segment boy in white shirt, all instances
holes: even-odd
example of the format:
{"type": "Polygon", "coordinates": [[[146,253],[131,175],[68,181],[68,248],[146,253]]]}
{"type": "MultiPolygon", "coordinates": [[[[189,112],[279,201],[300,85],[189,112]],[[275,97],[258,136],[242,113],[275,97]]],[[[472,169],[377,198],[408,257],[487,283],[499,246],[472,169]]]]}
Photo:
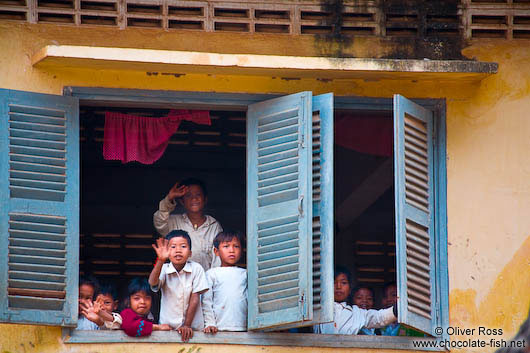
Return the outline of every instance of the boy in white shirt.
{"type": "Polygon", "coordinates": [[[241,256],[241,247],[242,237],[240,233],[236,232],[221,232],[215,238],[213,243],[215,254],[221,259],[221,267],[212,268],[206,272],[206,275],[210,289],[202,296],[203,312],[205,323],[204,333],[215,333],[218,331],[247,331],[247,270],[236,266],[241,256]]]}
{"type": "Polygon", "coordinates": [[[202,266],[190,260],[191,252],[191,240],[187,232],[180,230],[170,231],[166,237],[157,239],[157,245],[153,247],[158,257],[157,261],[149,277],[149,281],[152,291],[156,292],[160,289],[162,294],[161,299],[159,323],[169,325],[180,333],[183,341],[188,341],[193,335],[193,329],[202,330],[203,326],[202,310],[200,306],[200,295],[209,289],[202,266]],[[169,259],[170,263],[164,263],[169,259]]]}
{"type": "Polygon", "coordinates": [[[323,334],[357,334],[363,327],[370,328],[380,328],[397,321],[397,312],[396,307],[392,307],[380,310],[368,310],[362,309],[355,305],[352,306],[348,304],[350,300],[352,277],[350,271],[341,266],[336,266],[335,271],[334,298],[334,321],[330,323],[320,324],[313,327],[313,332],[323,334]]]}
{"type": "Polygon", "coordinates": [[[186,231],[190,237],[194,250],[191,256],[191,260],[200,264],[205,271],[209,269],[220,265],[219,259],[214,253],[212,244],[215,236],[223,230],[221,226],[217,220],[211,216],[203,213],[208,200],[208,194],[206,186],[201,180],[193,178],[188,178],[174,185],[170,190],[165,198],[160,201],[158,211],[156,211],[153,217],[154,226],[161,235],[165,236],[171,231],[177,229],[186,231]],[[178,201],[185,208],[185,213],[179,214],[171,214],[176,207],[178,201]]]}

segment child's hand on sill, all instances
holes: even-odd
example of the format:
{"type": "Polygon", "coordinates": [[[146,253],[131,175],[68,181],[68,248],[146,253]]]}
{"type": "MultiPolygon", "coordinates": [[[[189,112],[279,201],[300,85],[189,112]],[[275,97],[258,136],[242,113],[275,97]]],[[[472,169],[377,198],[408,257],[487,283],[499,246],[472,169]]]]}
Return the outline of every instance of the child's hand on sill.
{"type": "Polygon", "coordinates": [[[189,339],[193,337],[193,331],[191,327],[187,326],[182,326],[177,329],[177,332],[181,333],[182,340],[183,342],[187,342],[189,339]]]}
{"type": "Polygon", "coordinates": [[[170,325],[166,324],[154,324],[153,326],[153,330],[160,331],[168,331],[172,330],[172,327],[170,325]]]}
{"type": "Polygon", "coordinates": [[[209,326],[204,329],[205,334],[206,333],[210,333],[214,334],[218,332],[218,331],[217,327],[213,326],[209,326]]]}

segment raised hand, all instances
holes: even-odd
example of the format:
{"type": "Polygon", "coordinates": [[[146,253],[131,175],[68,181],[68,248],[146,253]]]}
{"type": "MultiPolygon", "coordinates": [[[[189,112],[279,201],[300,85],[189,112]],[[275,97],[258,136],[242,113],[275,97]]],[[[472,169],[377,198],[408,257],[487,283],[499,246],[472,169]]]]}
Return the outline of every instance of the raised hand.
{"type": "Polygon", "coordinates": [[[90,300],[84,300],[80,302],[80,304],[81,314],[91,321],[94,322],[99,325],[101,322],[101,320],[99,316],[94,310],[94,305],[92,301],[90,300]]]}
{"type": "Polygon", "coordinates": [[[157,244],[152,244],[152,246],[156,253],[159,261],[165,262],[169,257],[170,250],[169,249],[169,242],[167,239],[163,238],[158,238],[156,241],[157,244]]]}
{"type": "Polygon", "coordinates": [[[100,296],[102,295],[98,295],[95,302],[93,304],[93,310],[96,314],[100,315],[98,314],[102,311],[104,311],[104,299],[100,296]]]}
{"type": "Polygon", "coordinates": [[[170,190],[168,194],[168,196],[169,200],[173,201],[174,200],[182,197],[187,193],[188,189],[188,187],[184,185],[180,186],[179,182],[178,184],[177,182],[170,190]]]}

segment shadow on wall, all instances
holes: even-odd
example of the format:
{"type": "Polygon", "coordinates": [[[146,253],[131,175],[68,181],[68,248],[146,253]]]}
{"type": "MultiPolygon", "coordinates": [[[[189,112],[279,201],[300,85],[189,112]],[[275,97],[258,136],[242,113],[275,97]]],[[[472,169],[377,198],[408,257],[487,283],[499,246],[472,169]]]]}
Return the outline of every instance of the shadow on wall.
{"type": "MultiPolygon", "coordinates": [[[[518,346],[524,346],[520,348],[513,348],[507,347],[498,349],[495,353],[530,353],[530,310],[528,316],[526,320],[521,326],[517,335],[510,341],[517,343],[518,346]]],[[[507,344],[510,346],[510,343],[507,344]]]]}

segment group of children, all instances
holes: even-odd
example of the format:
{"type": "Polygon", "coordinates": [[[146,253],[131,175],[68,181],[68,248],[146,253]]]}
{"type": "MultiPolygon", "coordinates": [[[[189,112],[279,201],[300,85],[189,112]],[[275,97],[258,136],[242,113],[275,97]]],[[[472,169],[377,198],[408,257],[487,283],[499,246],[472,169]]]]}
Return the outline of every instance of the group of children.
{"type": "MultiPolygon", "coordinates": [[[[207,333],[215,333],[219,331],[247,331],[247,271],[237,266],[242,253],[242,235],[237,232],[225,232],[213,217],[203,214],[207,199],[206,186],[198,179],[187,179],[173,187],[159,205],[159,209],[154,215],[154,226],[164,238],[159,238],[153,246],[157,259],[148,279],[135,278],[129,284],[124,308],[120,313],[116,312],[118,304],[116,292],[111,286],[103,286],[100,290],[94,281],[82,279],[79,285],[79,314],[78,329],[121,329],[130,336],[145,336],[156,330],[177,330],[181,335],[183,341],[188,341],[193,335],[193,330],[202,330],[207,333]],[[152,293],[159,291],[161,295],[159,324],[155,324],[151,311],[152,293]],[[177,199],[186,210],[184,214],[172,215],[177,199]]],[[[336,268],[335,285],[334,322],[317,325],[312,330],[317,333],[332,334],[357,334],[362,330],[386,326],[396,321],[397,312],[395,305],[383,310],[373,310],[360,302],[351,304],[348,299],[351,293],[352,277],[346,269],[336,268]]]]}
{"type": "Polygon", "coordinates": [[[79,287],[79,308],[80,316],[77,329],[87,330],[108,329],[121,329],[130,336],[146,336],[157,330],[178,330],[184,342],[193,336],[193,330],[203,330],[208,333],[214,333],[218,331],[247,331],[247,277],[246,270],[236,266],[241,256],[241,235],[236,232],[220,232],[214,239],[215,253],[220,259],[221,266],[212,268],[205,272],[200,264],[190,260],[192,249],[191,238],[185,230],[173,230],[164,237],[157,240],[157,244],[153,245],[158,258],[148,280],[136,277],[129,283],[128,292],[123,309],[120,313],[116,312],[118,305],[116,290],[110,285],[99,287],[94,279],[81,279],[79,287]],[[154,317],[151,312],[152,293],[160,291],[161,296],[159,324],[153,324],[154,317]]]}
{"type": "Polygon", "coordinates": [[[377,334],[388,335],[389,328],[400,325],[395,323],[397,316],[397,296],[395,290],[392,293],[392,288],[396,289],[394,283],[385,286],[383,301],[383,309],[379,310],[374,310],[374,293],[372,289],[367,287],[356,287],[352,292],[352,287],[353,279],[350,271],[346,268],[338,265],[335,269],[334,280],[334,322],[317,325],[313,328],[313,332],[325,334],[350,334],[375,335],[378,328],[377,334]]]}

